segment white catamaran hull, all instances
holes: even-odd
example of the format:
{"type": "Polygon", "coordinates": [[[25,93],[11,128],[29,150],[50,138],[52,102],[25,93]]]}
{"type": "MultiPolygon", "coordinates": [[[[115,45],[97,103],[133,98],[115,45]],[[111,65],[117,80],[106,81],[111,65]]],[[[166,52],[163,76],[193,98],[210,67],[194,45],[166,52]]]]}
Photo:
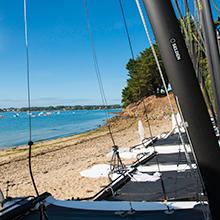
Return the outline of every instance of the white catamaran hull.
{"type": "MultiPolygon", "coordinates": [[[[135,219],[164,220],[168,219],[189,220],[200,220],[204,219],[204,214],[206,214],[207,207],[207,203],[203,204],[194,201],[160,202],[151,202],[117,201],[67,201],[57,200],[50,196],[44,200],[45,207],[45,212],[50,220],[56,220],[60,219],[64,220],[77,219],[79,220],[84,219],[89,219],[93,220],[100,219],[135,219]]],[[[31,211],[26,212],[23,218],[25,220],[32,220],[39,219],[40,212],[36,204],[36,208],[31,211]]],[[[0,215],[0,219],[5,220],[5,218],[0,215]]],[[[17,208],[19,205],[16,205],[17,208]]]]}

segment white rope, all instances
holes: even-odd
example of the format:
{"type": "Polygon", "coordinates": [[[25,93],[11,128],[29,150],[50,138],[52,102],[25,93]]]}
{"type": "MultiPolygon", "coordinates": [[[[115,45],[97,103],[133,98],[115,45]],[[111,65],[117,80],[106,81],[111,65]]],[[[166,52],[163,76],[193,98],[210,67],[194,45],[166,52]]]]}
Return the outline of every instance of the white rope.
{"type": "Polygon", "coordinates": [[[106,191],[107,193],[109,189],[110,190],[112,194],[112,196],[115,196],[115,193],[112,187],[110,186],[104,190],[106,191]]]}
{"type": "Polygon", "coordinates": [[[160,76],[165,90],[171,111],[174,116],[175,121],[177,125],[177,128],[180,139],[185,151],[185,155],[188,163],[189,163],[190,168],[192,169],[192,163],[190,158],[187,154],[187,149],[181,133],[178,121],[177,120],[171,101],[164,77],[163,74],[159,61],[158,57],[156,53],[155,49],[150,36],[142,10],[140,5],[139,0],[136,0],[137,7],[143,24],[148,40],[150,44],[151,49],[156,63],[160,76]]]}

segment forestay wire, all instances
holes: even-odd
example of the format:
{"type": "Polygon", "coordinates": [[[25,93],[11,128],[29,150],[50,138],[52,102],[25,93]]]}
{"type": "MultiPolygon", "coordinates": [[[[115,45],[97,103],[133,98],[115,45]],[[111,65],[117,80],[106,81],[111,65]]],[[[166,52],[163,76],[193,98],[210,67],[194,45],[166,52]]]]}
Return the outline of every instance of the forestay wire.
{"type": "Polygon", "coordinates": [[[123,19],[124,24],[127,37],[130,50],[133,61],[134,59],[134,54],[132,46],[131,39],[129,33],[127,24],[125,15],[123,7],[122,2],[123,1],[119,0],[119,3],[121,12],[123,19]]]}
{"type": "Polygon", "coordinates": [[[24,0],[24,32],[25,38],[26,56],[26,67],[27,85],[27,92],[28,110],[28,114],[29,132],[29,139],[28,143],[29,149],[28,163],[29,167],[29,171],[33,186],[38,197],[39,195],[39,193],[37,188],[36,185],[33,174],[32,169],[31,156],[32,158],[32,147],[33,143],[32,138],[32,128],[31,109],[31,101],[30,82],[30,69],[29,56],[28,37],[28,33],[27,16],[27,12],[26,8],[27,4],[26,5],[26,0],[24,0]]]}
{"type": "MultiPolygon", "coordinates": [[[[104,105],[106,109],[108,104],[105,93],[101,76],[100,69],[98,63],[98,61],[96,53],[94,41],[91,27],[90,23],[90,19],[89,14],[87,2],[88,1],[84,0],[84,5],[86,17],[87,29],[89,36],[90,41],[90,45],[92,52],[93,59],[96,75],[98,82],[99,89],[103,105],[104,105]]],[[[114,146],[116,145],[115,142],[112,131],[110,123],[108,123],[108,115],[105,109],[105,115],[107,123],[107,125],[109,132],[113,145],[114,146]]]]}

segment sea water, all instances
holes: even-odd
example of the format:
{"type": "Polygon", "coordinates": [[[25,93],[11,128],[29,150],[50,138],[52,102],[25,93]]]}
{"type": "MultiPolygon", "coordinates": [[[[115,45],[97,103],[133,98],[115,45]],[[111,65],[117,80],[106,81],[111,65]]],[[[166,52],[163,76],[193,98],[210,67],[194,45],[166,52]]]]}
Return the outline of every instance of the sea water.
{"type": "MultiPolygon", "coordinates": [[[[98,128],[106,123],[106,114],[105,110],[78,110],[74,111],[70,111],[38,112],[31,112],[31,135],[34,142],[42,140],[52,139],[81,133],[98,128]]],[[[27,144],[29,140],[30,132],[29,120],[29,116],[27,112],[22,112],[17,114],[14,112],[5,112],[0,114],[0,149],[7,148],[15,146],[27,144]]],[[[113,109],[107,111],[112,113],[111,114],[107,114],[108,118],[113,117],[115,113],[119,112],[121,109],[113,109]]]]}

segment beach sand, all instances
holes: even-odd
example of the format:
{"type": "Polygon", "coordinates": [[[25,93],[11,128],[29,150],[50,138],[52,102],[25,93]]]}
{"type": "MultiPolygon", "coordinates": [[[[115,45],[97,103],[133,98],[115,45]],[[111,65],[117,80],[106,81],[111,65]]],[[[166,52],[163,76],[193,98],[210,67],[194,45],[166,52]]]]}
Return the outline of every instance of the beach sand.
{"type": "MultiPolygon", "coordinates": [[[[56,198],[62,199],[83,198],[92,196],[109,183],[108,178],[103,177],[98,179],[92,178],[88,178],[80,176],[80,172],[96,164],[109,164],[110,159],[105,155],[111,151],[113,145],[106,127],[99,128],[100,129],[82,134],[72,136],[58,139],[40,142],[33,145],[32,156],[32,168],[37,187],[40,193],[49,192],[56,198]]],[[[9,181],[9,196],[20,196],[35,195],[35,192],[31,180],[28,167],[28,150],[27,146],[23,146],[12,149],[0,151],[0,187],[4,194],[6,193],[7,185],[7,181],[9,181]]],[[[130,147],[139,143],[139,138],[137,130],[137,118],[133,117],[125,117],[111,123],[115,142],[120,147],[130,147]]],[[[163,120],[150,120],[153,135],[157,135],[162,133],[170,131],[171,127],[170,117],[163,117],[163,120]]],[[[145,136],[149,138],[149,131],[146,120],[144,121],[145,129],[145,136]]],[[[127,164],[132,161],[123,160],[124,163],[127,164]]]]}

